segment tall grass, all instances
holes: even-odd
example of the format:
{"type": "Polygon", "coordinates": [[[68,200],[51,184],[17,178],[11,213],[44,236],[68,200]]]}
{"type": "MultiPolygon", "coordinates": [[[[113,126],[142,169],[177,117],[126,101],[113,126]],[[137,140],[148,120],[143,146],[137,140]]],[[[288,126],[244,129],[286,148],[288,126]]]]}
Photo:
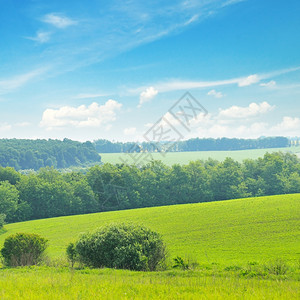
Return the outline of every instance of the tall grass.
{"type": "Polygon", "coordinates": [[[177,271],[155,272],[151,273],[143,272],[134,272],[104,269],[100,270],[91,270],[87,269],[71,271],[65,268],[60,269],[37,267],[18,269],[5,269],[0,271],[0,299],[299,299],[299,284],[293,280],[269,280],[253,278],[244,278],[229,276],[205,276],[199,271],[177,271]]]}

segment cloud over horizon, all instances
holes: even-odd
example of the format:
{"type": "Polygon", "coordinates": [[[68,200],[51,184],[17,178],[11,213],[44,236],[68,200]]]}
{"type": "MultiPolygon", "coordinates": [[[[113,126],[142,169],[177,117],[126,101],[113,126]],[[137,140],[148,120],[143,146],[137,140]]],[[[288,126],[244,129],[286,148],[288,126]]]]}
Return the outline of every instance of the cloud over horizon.
{"type": "Polygon", "coordinates": [[[94,102],[88,106],[84,105],[81,105],[77,107],[68,106],[64,106],[58,109],[46,109],[43,114],[40,124],[41,127],[45,127],[47,130],[51,130],[55,128],[73,127],[77,128],[92,127],[99,127],[110,123],[116,120],[117,112],[122,108],[122,104],[114,100],[110,99],[105,104],[101,105],[95,102],[94,102]]]}

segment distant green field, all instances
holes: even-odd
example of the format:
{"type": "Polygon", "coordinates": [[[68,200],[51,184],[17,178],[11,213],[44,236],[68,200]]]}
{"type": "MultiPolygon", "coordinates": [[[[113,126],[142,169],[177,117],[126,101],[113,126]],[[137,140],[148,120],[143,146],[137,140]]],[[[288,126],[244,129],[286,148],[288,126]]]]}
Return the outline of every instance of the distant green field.
{"type": "MultiPolygon", "coordinates": [[[[278,151],[296,153],[300,158],[300,145],[295,147],[281,148],[257,149],[252,150],[230,151],[206,151],[184,152],[171,152],[162,154],[158,153],[151,153],[153,159],[163,161],[166,165],[181,164],[186,164],[191,161],[200,160],[205,160],[211,158],[221,161],[223,161],[226,157],[230,157],[237,161],[241,162],[245,159],[256,159],[260,157],[263,157],[265,153],[269,152],[269,153],[278,151]]],[[[138,164],[147,163],[150,158],[149,154],[145,153],[137,154],[139,153],[134,153],[130,154],[126,153],[101,153],[102,162],[107,163],[113,163],[111,164],[121,163],[125,161],[129,164],[134,164],[137,160],[138,164]]]]}
{"type": "Polygon", "coordinates": [[[149,208],[91,214],[30,221],[6,225],[6,232],[0,235],[0,247],[7,236],[16,232],[31,232],[38,233],[50,240],[48,253],[50,257],[64,256],[66,246],[69,242],[74,241],[79,237],[80,233],[92,230],[100,226],[113,222],[131,221],[141,223],[162,234],[165,241],[171,258],[178,255],[207,264],[215,263],[223,265],[241,264],[253,261],[258,262],[265,262],[273,259],[280,258],[293,262],[300,258],[300,194],[295,194],[214,202],[149,208]]]}

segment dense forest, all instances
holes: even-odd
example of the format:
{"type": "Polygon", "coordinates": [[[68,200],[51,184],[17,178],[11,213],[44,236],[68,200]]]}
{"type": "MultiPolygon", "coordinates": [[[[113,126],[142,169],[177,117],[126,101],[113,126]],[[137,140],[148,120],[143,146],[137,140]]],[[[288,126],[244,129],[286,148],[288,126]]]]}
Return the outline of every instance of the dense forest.
{"type": "Polygon", "coordinates": [[[213,201],[255,196],[271,195],[300,192],[300,160],[297,156],[287,153],[276,152],[271,154],[267,153],[264,157],[256,160],[245,160],[242,164],[229,158],[222,162],[211,160],[191,162],[187,165],[174,165],[170,168],[159,161],[154,161],[143,167],[131,166],[122,164],[118,165],[106,164],[91,167],[86,174],[76,172],[62,173],[51,167],[43,168],[36,172],[24,175],[9,167],[0,167],[0,215],[5,213],[7,222],[13,222],[25,220],[104,211],[155,206],[213,201]]]}
{"type": "Polygon", "coordinates": [[[169,151],[183,152],[188,151],[224,151],[237,150],[256,149],[275,148],[288,147],[290,143],[289,139],[285,137],[268,137],[264,138],[254,139],[220,138],[216,139],[210,138],[196,138],[172,143],[170,148],[170,143],[166,142],[151,143],[151,142],[136,143],[128,142],[124,143],[120,142],[113,142],[106,140],[98,140],[94,141],[96,149],[99,153],[111,153],[134,152],[139,152],[143,151],[152,152],[164,150],[169,151]]]}
{"type": "Polygon", "coordinates": [[[92,162],[100,162],[101,159],[94,146],[91,142],[82,143],[66,139],[62,141],[58,140],[37,140],[15,139],[0,139],[0,166],[6,167],[7,166],[15,168],[16,170],[25,169],[30,169],[37,170],[43,167],[66,168],[72,166],[83,166],[92,162]]]}
{"type": "Polygon", "coordinates": [[[0,166],[5,167],[12,167],[18,170],[27,170],[29,169],[38,170],[43,167],[52,167],[59,169],[80,166],[88,166],[102,161],[98,153],[114,153],[170,151],[176,151],[180,152],[189,151],[233,150],[255,149],[266,148],[276,148],[289,146],[289,139],[282,137],[268,137],[270,138],[252,139],[230,139],[226,138],[216,139],[201,139],[197,138],[175,143],[170,147],[170,143],[162,142],[157,144],[148,142],[144,142],[139,144],[132,142],[120,143],[122,142],[113,142],[106,140],[100,140],[82,143],[66,139],[62,141],[49,139],[50,140],[5,139],[0,139],[0,166]]]}

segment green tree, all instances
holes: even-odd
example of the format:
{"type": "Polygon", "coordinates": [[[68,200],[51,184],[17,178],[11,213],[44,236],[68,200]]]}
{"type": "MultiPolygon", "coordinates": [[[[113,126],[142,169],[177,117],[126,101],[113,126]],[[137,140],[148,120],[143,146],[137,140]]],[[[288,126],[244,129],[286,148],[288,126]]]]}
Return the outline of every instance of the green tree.
{"type": "Polygon", "coordinates": [[[13,169],[15,168],[9,167],[4,168],[0,166],[0,182],[3,181],[7,181],[11,184],[14,185],[18,182],[19,182],[21,178],[21,174],[18,172],[13,169]]]}
{"type": "Polygon", "coordinates": [[[19,198],[19,194],[18,191],[15,186],[11,185],[8,181],[3,181],[5,182],[0,182],[0,211],[1,213],[6,215],[8,221],[12,221],[15,211],[17,210],[19,198]]]}
{"type": "Polygon", "coordinates": [[[214,167],[211,180],[211,184],[210,186],[214,196],[214,200],[225,200],[229,199],[240,198],[250,196],[247,192],[247,188],[245,184],[242,170],[241,165],[237,162],[230,158],[226,158],[223,162],[214,167]]]}

